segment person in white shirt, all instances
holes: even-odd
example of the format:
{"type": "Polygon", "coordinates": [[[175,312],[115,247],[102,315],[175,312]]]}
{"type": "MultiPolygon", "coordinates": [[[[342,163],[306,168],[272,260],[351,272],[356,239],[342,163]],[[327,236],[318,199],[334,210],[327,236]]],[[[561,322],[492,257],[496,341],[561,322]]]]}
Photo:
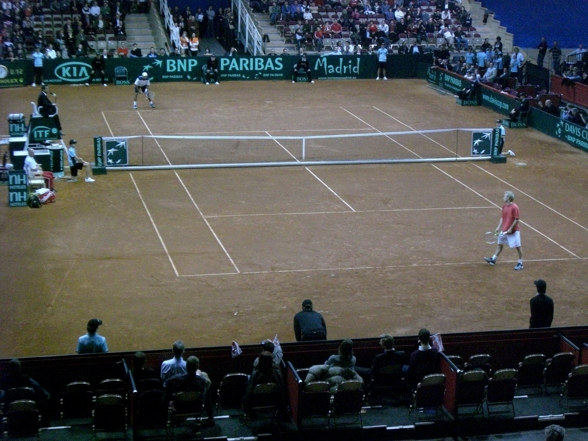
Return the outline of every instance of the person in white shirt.
{"type": "Polygon", "coordinates": [[[169,380],[186,375],[187,371],[186,362],[183,358],[183,354],[185,349],[184,343],[180,340],[174,342],[172,350],[174,355],[172,359],[167,360],[162,363],[160,373],[164,388],[169,380]]]}
{"type": "MultiPolygon", "coordinates": [[[[136,101],[139,93],[147,94],[148,90],[148,86],[150,85],[149,77],[147,72],[143,72],[134,82],[135,97],[134,98],[133,109],[137,109],[137,105],[136,101]]],[[[153,108],[155,107],[153,102],[151,98],[147,95],[149,102],[150,107],[153,108]]]]}
{"type": "Polygon", "coordinates": [[[91,15],[96,18],[100,15],[100,8],[95,0],[90,8],[90,15],[91,15]]]}
{"type": "Polygon", "coordinates": [[[38,164],[34,158],[35,153],[33,148],[27,148],[28,155],[25,159],[23,168],[28,178],[32,178],[41,176],[43,172],[41,165],[38,164]]]}
{"type": "Polygon", "coordinates": [[[497,76],[497,70],[493,62],[489,62],[487,69],[483,77],[482,78],[483,81],[485,81],[493,83],[497,76]]]}
{"type": "Polygon", "coordinates": [[[57,58],[57,54],[51,43],[47,45],[48,46],[45,51],[45,58],[50,59],[55,59],[57,58]]]}

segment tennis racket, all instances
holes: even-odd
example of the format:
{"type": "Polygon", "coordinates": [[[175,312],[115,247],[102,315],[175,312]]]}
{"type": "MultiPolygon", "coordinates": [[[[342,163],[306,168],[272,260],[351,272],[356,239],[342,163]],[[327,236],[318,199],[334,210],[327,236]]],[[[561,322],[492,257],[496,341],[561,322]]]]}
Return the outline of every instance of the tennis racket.
{"type": "Polygon", "coordinates": [[[498,238],[500,234],[499,232],[493,232],[489,231],[484,234],[484,238],[485,242],[489,244],[493,244],[496,243],[498,238]]]}
{"type": "Polygon", "coordinates": [[[145,94],[147,98],[147,99],[152,100],[154,98],[155,94],[156,93],[150,90],[149,90],[145,92],[145,94]]]}

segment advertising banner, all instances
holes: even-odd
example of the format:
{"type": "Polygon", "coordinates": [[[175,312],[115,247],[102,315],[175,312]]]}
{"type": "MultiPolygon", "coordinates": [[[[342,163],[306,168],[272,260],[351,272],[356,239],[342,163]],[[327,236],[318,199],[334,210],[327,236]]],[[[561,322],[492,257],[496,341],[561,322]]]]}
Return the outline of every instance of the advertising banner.
{"type": "Polygon", "coordinates": [[[25,85],[27,72],[30,70],[32,77],[32,62],[24,60],[10,61],[2,60],[4,61],[0,61],[0,88],[15,87],[20,87],[25,85]]]}
{"type": "MultiPolygon", "coordinates": [[[[148,72],[151,82],[186,81],[202,81],[208,57],[158,57],[156,58],[111,58],[106,61],[106,75],[108,82],[118,85],[131,85],[142,72],[148,72]]],[[[220,80],[291,80],[293,66],[300,59],[295,54],[285,56],[243,56],[218,58],[220,80]]],[[[326,55],[322,56],[308,56],[313,78],[321,80],[342,79],[364,79],[375,78],[377,67],[377,59],[375,55],[326,55]]],[[[44,68],[44,81],[48,84],[84,84],[91,81],[92,62],[90,58],[66,59],[46,60],[44,68]]],[[[387,76],[391,78],[415,78],[418,63],[432,62],[431,55],[395,55],[388,57],[387,76]]],[[[32,75],[32,64],[24,75],[32,75]]],[[[92,81],[97,84],[101,79],[97,78],[92,81]]]]}

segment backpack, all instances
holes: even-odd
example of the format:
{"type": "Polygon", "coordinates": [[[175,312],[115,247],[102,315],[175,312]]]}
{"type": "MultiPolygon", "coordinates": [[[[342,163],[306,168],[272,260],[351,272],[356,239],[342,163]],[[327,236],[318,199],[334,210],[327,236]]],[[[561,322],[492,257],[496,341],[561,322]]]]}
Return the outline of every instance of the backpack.
{"type": "Polygon", "coordinates": [[[42,204],[40,199],[38,195],[34,193],[30,193],[27,201],[27,205],[31,208],[41,208],[42,204]]]}
{"type": "Polygon", "coordinates": [[[42,204],[52,203],[56,201],[56,197],[55,193],[47,188],[43,188],[35,190],[35,193],[39,199],[42,204]]]}

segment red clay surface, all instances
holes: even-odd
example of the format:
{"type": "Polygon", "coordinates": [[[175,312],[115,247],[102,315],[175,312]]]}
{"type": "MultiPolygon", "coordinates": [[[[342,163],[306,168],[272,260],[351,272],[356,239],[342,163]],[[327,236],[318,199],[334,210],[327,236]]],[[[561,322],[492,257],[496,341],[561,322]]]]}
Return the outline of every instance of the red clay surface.
{"type": "MultiPolygon", "coordinates": [[[[588,308],[586,279],[588,248],[587,180],[588,155],[531,129],[507,130],[507,147],[517,154],[504,165],[476,163],[335,166],[116,172],[97,177],[94,184],[57,182],[57,203],[38,209],[0,207],[1,270],[0,357],[72,353],[89,317],[101,317],[111,352],[165,347],[182,338],[188,347],[254,343],[277,334],[281,341],[293,341],[292,319],[304,298],[311,298],[328,323],[328,338],[367,337],[387,332],[397,335],[413,335],[423,326],[440,333],[528,327],[529,300],[534,293],[533,279],[544,278],[556,305],[554,325],[585,325],[588,308]],[[521,212],[525,270],[513,271],[517,252],[506,248],[494,268],[482,261],[494,250],[482,240],[483,233],[496,227],[504,190],[514,190],[521,212]]],[[[321,81],[313,85],[282,82],[234,82],[213,86],[173,83],[155,85],[157,109],[152,110],[141,100],[139,111],[132,110],[132,87],[56,87],[66,140],[77,138],[79,155],[93,161],[92,136],[146,134],[252,134],[291,135],[436,129],[451,127],[492,127],[497,115],[484,108],[461,107],[420,80],[364,81],[321,81]]],[[[39,88],[0,90],[0,133],[7,134],[7,113],[30,113],[30,101],[36,101],[39,88]]],[[[226,154],[208,147],[196,154],[208,157],[226,154]]],[[[245,147],[229,145],[228,154],[247,155],[245,147]]],[[[355,146],[379,149],[379,143],[360,141],[355,146]]],[[[354,155],[347,139],[338,146],[354,155]]],[[[0,187],[0,197],[7,201],[7,187],[0,187]]],[[[297,149],[296,143],[285,143],[287,148],[297,149]]],[[[176,154],[187,152],[176,146],[176,154]]]]}

